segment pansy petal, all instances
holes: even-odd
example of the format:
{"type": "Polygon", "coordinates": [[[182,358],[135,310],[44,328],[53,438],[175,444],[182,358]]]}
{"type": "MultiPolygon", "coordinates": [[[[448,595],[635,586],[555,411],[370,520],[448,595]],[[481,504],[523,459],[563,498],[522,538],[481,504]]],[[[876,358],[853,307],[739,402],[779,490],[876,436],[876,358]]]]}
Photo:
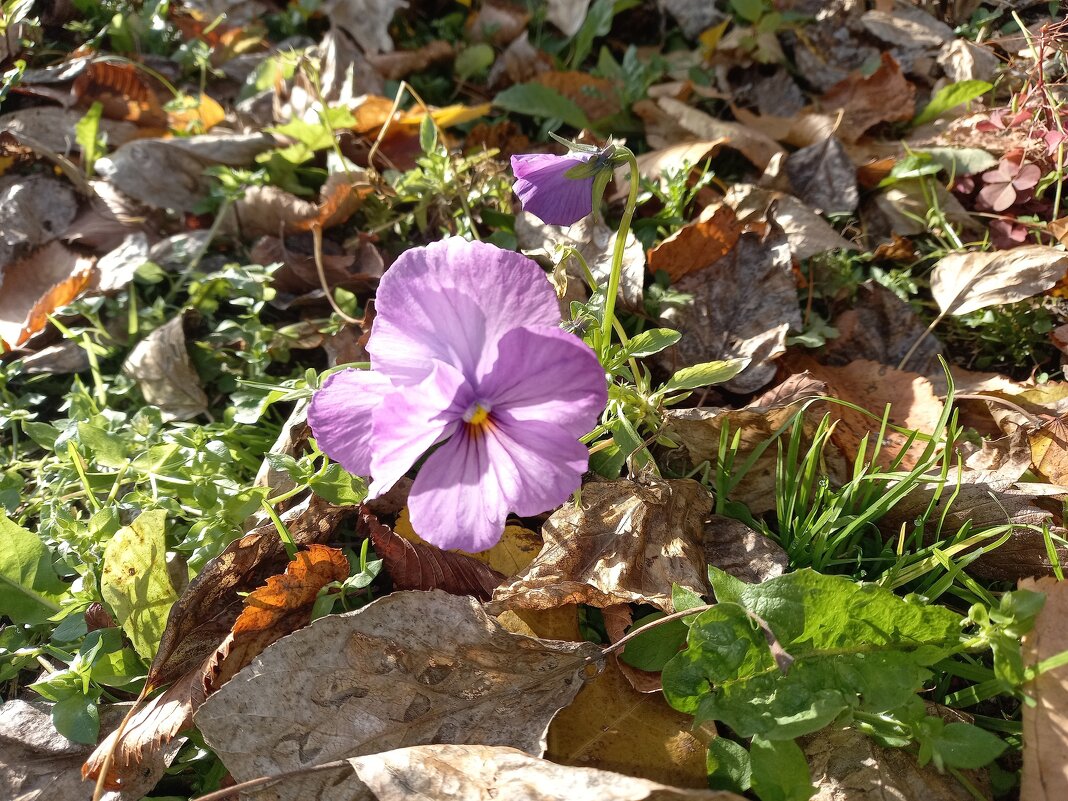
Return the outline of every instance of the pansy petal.
{"type": "Polygon", "coordinates": [[[592,350],[576,336],[556,328],[527,328],[516,329],[505,334],[499,343],[497,359],[488,375],[479,384],[477,392],[479,398],[490,402],[495,413],[507,411],[514,420],[539,420],[554,423],[577,438],[592,430],[607,402],[605,372],[592,350]]]}
{"type": "Polygon", "coordinates": [[[462,426],[453,437],[429,456],[421,468],[409,493],[408,506],[412,527],[422,538],[442,548],[455,548],[470,552],[478,552],[492,547],[501,537],[508,511],[508,504],[489,458],[486,436],[472,436],[466,426],[462,426]]]}
{"type": "Polygon", "coordinates": [[[368,496],[374,498],[389,490],[416,462],[433,445],[452,434],[459,425],[464,412],[472,401],[469,388],[460,372],[450,364],[435,361],[429,375],[415,390],[397,390],[390,396],[388,402],[379,406],[373,417],[374,448],[370,466],[372,479],[368,496]]]}
{"type": "Polygon", "coordinates": [[[495,417],[495,428],[486,436],[488,456],[495,476],[501,486],[510,510],[521,516],[535,515],[554,508],[565,502],[581,483],[581,477],[588,467],[588,449],[568,432],[555,424],[531,420],[518,421],[502,415],[495,417]],[[516,477],[514,484],[509,482],[509,477],[516,477]]]}
{"type": "Polygon", "coordinates": [[[401,385],[417,383],[428,373],[432,359],[456,365],[469,380],[474,380],[483,362],[490,364],[495,358],[495,344],[505,332],[523,325],[556,326],[561,318],[555,295],[542,269],[528,257],[487,244],[453,237],[404,252],[382,278],[376,296],[376,317],[368,346],[373,366],[401,385]]]}
{"type": "Polygon", "coordinates": [[[370,476],[371,457],[372,413],[393,389],[391,382],[382,375],[372,371],[348,369],[331,374],[322,386],[314,395],[308,410],[308,423],[320,449],[333,460],[355,475],[370,476]]]}
{"type": "Polygon", "coordinates": [[[520,200],[524,209],[550,225],[571,225],[592,212],[593,178],[570,178],[565,174],[576,166],[589,160],[589,156],[538,154],[525,154],[511,156],[511,166],[517,179],[513,186],[513,190],[520,200]]]}

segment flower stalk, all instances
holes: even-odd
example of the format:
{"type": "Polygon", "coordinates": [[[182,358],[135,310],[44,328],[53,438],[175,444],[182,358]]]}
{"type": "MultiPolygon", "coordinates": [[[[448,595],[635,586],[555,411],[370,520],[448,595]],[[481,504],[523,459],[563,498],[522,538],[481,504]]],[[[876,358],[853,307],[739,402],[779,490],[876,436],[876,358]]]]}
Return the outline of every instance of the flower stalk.
{"type": "Polygon", "coordinates": [[[615,155],[624,159],[629,168],[629,190],[627,202],[617,232],[613,252],[599,345],[599,353],[602,363],[606,361],[615,319],[615,305],[620,283],[625,248],[637,202],[639,186],[639,172],[636,158],[631,150],[625,147],[618,147],[615,155]]]}

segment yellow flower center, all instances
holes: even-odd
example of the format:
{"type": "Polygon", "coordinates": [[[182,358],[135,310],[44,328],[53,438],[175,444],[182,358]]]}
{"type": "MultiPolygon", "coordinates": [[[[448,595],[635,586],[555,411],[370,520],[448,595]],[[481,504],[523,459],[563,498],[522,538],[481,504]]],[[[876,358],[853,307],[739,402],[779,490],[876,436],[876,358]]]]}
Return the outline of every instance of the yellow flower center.
{"type": "Polygon", "coordinates": [[[490,410],[476,403],[475,408],[467,422],[474,426],[479,426],[487,420],[490,414],[490,410]]]}
{"type": "Polygon", "coordinates": [[[463,420],[468,424],[468,431],[473,435],[478,436],[485,430],[493,427],[493,422],[490,417],[490,413],[493,405],[485,401],[479,401],[472,404],[468,409],[463,416],[463,420]]]}

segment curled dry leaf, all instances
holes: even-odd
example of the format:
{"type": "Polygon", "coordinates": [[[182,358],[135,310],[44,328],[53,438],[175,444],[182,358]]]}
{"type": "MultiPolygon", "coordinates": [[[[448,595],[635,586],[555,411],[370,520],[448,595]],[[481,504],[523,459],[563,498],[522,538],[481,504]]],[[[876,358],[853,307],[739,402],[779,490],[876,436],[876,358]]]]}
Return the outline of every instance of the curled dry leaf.
{"type": "Polygon", "coordinates": [[[752,392],[767,384],[774,376],[775,366],[770,362],[785,352],[787,332],[791,329],[800,330],[802,325],[788,243],[781,230],[773,230],[765,240],[752,233],[743,233],[732,250],[709,267],[684,278],[675,285],[679,291],[694,296],[689,304],[668,309],[662,315],[661,322],[667,327],[682,331],[683,337],[679,344],[660,355],[659,362],[669,372],[704,362],[741,358],[751,360],[741,373],[723,385],[729,391],[741,393],[752,392]]]}
{"type": "Polygon", "coordinates": [[[663,270],[667,272],[672,282],[677,282],[687,275],[697,272],[709,266],[727,254],[737,243],[743,228],[730,206],[710,207],[705,208],[697,220],[683,226],[647,253],[647,265],[652,272],[663,270]]]}
{"type": "Polygon", "coordinates": [[[911,120],[915,112],[915,87],[905,79],[897,62],[889,53],[882,53],[880,69],[866,78],[858,71],[828,89],[820,102],[826,112],[842,111],[842,122],[838,129],[839,136],[847,143],[851,144],[857,141],[867,130],[880,123],[911,120]]]}
{"type": "Polygon", "coordinates": [[[179,315],[156,329],[133,349],[123,366],[123,372],[137,382],[146,402],[159,408],[165,421],[189,419],[206,411],[208,402],[199,378],[189,359],[183,324],[183,316],[179,315]]]}
{"type": "MultiPolygon", "coordinates": [[[[56,731],[51,718],[51,704],[11,699],[0,705],[0,797],[14,801],[91,801],[94,786],[83,781],[78,771],[79,766],[92,747],[70,741],[56,731]]],[[[138,801],[153,789],[178,751],[181,742],[174,742],[144,763],[123,792],[105,792],[100,801],[138,801]]],[[[114,704],[101,709],[101,732],[109,732],[116,727],[128,710],[128,704],[114,704]]]]}
{"type": "Polygon", "coordinates": [[[1039,245],[1027,245],[1005,251],[951,253],[938,261],[931,274],[931,292],[943,314],[961,315],[994,305],[1016,302],[1039,294],[1051,288],[1064,278],[1068,268],[1068,254],[1052,247],[1039,245]]]}
{"type": "Polygon", "coordinates": [[[856,250],[857,246],[845,239],[817,213],[793,196],[747,184],[733,184],[724,198],[724,203],[734,209],[740,221],[747,223],[762,221],[772,221],[782,228],[788,240],[791,253],[796,260],[803,260],[815,255],[838,249],[856,250]]]}
{"type": "MultiPolygon", "coordinates": [[[[1068,667],[1062,664],[1037,676],[1024,690],[1036,703],[1023,706],[1023,766],[1020,798],[1030,801],[1057,801],[1068,796],[1068,765],[1064,758],[1068,742],[1068,667]]],[[[1046,593],[1046,602],[1036,621],[1033,630],[1023,636],[1023,657],[1025,666],[1034,666],[1043,660],[1056,656],[1068,649],[1068,629],[1063,625],[1068,612],[1068,583],[1049,577],[1038,581],[1023,580],[1019,588],[1046,593]]]]}
{"type": "Polygon", "coordinates": [[[87,64],[74,80],[71,90],[76,104],[86,110],[95,103],[101,103],[103,118],[133,122],[142,127],[158,129],[165,133],[168,126],[168,118],[156,93],[149,83],[146,72],[138,65],[104,60],[93,60],[87,64]]]}
{"type": "Polygon", "coordinates": [[[504,576],[468,554],[444,550],[428,543],[409,541],[382,523],[371,513],[365,510],[360,513],[359,530],[370,538],[376,554],[382,559],[396,590],[442,590],[453,595],[471,595],[487,601],[494,589],[503,580],[504,576]]]}
{"type": "Polygon", "coordinates": [[[703,140],[724,140],[724,145],[738,151],[761,171],[765,169],[774,157],[785,152],[773,139],[755,130],[736,122],[720,120],[671,97],[664,97],[657,100],[657,107],[693,136],[703,140]]]}
{"type": "Polygon", "coordinates": [[[93,259],[81,256],[57,241],[52,241],[18,261],[0,268],[0,352],[23,345],[35,334],[47,325],[49,316],[58,308],[71,302],[88,288],[94,276],[93,259]]]}
{"type": "MultiPolygon", "coordinates": [[[[353,613],[327,616],[272,645],[207,701],[196,714],[195,723],[238,781],[405,746],[447,742],[512,746],[539,756],[545,749],[545,732],[553,715],[572,700],[601,652],[595,644],[542,641],[508,633],[483,611],[475,599],[434,592],[394,592],[353,613]]],[[[320,775],[306,775],[284,785],[287,798],[323,798],[326,785],[332,798],[353,798],[358,782],[346,780],[344,789],[320,775]]]]}
{"type": "Polygon", "coordinates": [[[95,780],[102,769],[106,755],[114,749],[115,753],[105,785],[113,790],[123,786],[177,734],[191,726],[193,714],[211,693],[224,684],[270,644],[308,623],[318,594],[324,586],[348,578],[350,564],[341,550],[313,543],[287,564],[284,573],[271,577],[244,599],[244,608],[224,641],[198,666],[179,678],[165,693],[151,699],[132,716],[116,746],[114,733],[104,740],[86,761],[82,769],[83,776],[95,780]]]}
{"type": "Polygon", "coordinates": [[[703,546],[703,520],[711,510],[711,500],[705,488],[691,480],[654,480],[644,482],[622,480],[588,484],[582,488],[580,504],[568,504],[551,516],[543,526],[544,548],[526,570],[495,590],[492,606],[497,609],[546,609],[573,603],[584,603],[602,608],[618,603],[648,603],[670,613],[672,584],[677,584],[701,595],[707,591],[703,546]]]}

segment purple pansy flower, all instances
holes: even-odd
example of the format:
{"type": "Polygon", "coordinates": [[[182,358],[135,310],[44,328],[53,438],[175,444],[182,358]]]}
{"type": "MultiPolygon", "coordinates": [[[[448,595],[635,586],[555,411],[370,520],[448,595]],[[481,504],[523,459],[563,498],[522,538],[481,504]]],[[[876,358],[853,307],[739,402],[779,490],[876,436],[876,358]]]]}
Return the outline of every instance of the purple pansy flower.
{"type": "Polygon", "coordinates": [[[352,473],[372,477],[368,495],[373,498],[387,491],[431,449],[411,488],[408,503],[412,527],[427,540],[442,547],[479,552],[500,539],[509,510],[526,517],[561,505],[579,486],[589,455],[578,439],[593,428],[607,401],[605,374],[592,350],[578,338],[559,329],[560,315],[555,295],[543,271],[530,258],[486,244],[451,238],[403,253],[382,278],[376,298],[377,313],[367,347],[371,357],[371,371],[347,370],[331,375],[312,399],[307,419],[321,450],[352,473]]]}
{"type": "Polygon", "coordinates": [[[571,169],[592,159],[590,154],[570,153],[563,156],[548,154],[527,154],[511,156],[511,166],[516,179],[513,190],[522,203],[524,209],[548,224],[555,225],[571,225],[592,212],[594,177],[570,178],[565,174],[571,169]]]}

